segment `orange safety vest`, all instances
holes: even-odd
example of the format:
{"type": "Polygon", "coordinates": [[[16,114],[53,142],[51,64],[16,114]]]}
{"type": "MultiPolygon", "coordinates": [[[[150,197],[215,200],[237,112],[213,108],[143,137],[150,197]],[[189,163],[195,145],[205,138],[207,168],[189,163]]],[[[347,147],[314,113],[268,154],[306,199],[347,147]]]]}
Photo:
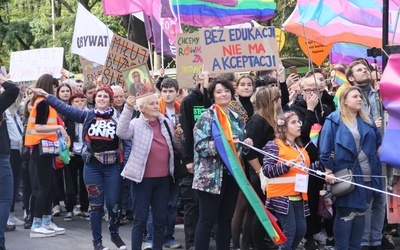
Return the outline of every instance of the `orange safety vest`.
{"type": "MultiPolygon", "coordinates": [[[[268,179],[266,187],[266,194],[267,198],[277,197],[282,196],[296,196],[301,195],[303,200],[308,200],[307,193],[302,193],[294,191],[296,174],[309,174],[293,166],[287,173],[278,177],[268,179]]],[[[279,149],[279,153],[278,157],[281,159],[291,160],[296,159],[300,162],[302,159],[297,150],[292,146],[286,144],[279,139],[274,140],[278,145],[279,149]]],[[[307,151],[303,148],[298,147],[304,156],[305,160],[305,165],[310,167],[310,160],[307,151]]],[[[278,162],[283,162],[282,160],[278,160],[278,162]]]]}
{"type": "MultiPolygon", "coordinates": [[[[38,133],[35,129],[35,125],[37,113],[36,106],[37,108],[38,103],[44,99],[43,97],[39,97],[35,102],[31,111],[28,121],[26,129],[25,140],[25,146],[31,146],[39,144],[40,140],[44,140],[43,139],[51,141],[55,141],[58,139],[57,134],[54,130],[54,132],[46,133],[38,133]]],[[[46,125],[58,125],[57,120],[57,113],[55,109],[50,106],[49,107],[49,113],[46,125]]]]}

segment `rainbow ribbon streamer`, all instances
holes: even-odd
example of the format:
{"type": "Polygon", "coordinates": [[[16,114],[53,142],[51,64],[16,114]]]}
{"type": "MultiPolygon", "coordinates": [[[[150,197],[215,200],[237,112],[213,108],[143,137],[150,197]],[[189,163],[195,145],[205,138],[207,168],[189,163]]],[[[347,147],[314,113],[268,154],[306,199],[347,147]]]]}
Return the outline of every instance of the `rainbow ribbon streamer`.
{"type": "Polygon", "coordinates": [[[265,207],[248,181],[242,167],[233,141],[230,123],[228,118],[218,105],[214,105],[215,115],[212,126],[212,133],[217,151],[229,171],[235,179],[248,201],[253,208],[257,216],[267,232],[275,244],[281,244],[287,241],[287,239],[278,225],[274,217],[265,207]]]}

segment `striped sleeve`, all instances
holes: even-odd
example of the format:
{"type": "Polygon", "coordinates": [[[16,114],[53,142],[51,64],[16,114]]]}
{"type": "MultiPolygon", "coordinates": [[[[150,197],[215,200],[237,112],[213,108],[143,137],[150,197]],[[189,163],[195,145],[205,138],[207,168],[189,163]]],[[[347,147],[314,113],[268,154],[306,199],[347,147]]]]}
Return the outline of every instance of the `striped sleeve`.
{"type": "Polygon", "coordinates": [[[271,178],[277,177],[281,175],[286,174],[289,170],[290,168],[283,163],[278,162],[279,152],[279,148],[276,142],[274,141],[270,141],[261,149],[269,154],[265,155],[263,161],[263,172],[266,177],[271,178]]]}

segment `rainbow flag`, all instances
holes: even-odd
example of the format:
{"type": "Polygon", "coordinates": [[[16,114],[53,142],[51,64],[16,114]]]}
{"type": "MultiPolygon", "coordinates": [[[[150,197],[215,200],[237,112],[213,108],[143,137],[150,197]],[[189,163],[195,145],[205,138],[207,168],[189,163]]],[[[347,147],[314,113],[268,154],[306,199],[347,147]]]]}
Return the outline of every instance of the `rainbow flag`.
{"type": "Polygon", "coordinates": [[[345,74],[342,72],[338,70],[335,70],[335,74],[333,80],[333,82],[337,84],[338,86],[342,86],[343,84],[347,83],[347,79],[345,74]]]}
{"type": "MultiPolygon", "coordinates": [[[[329,57],[331,63],[333,64],[340,63],[349,64],[354,60],[357,58],[363,58],[367,60],[370,64],[374,63],[374,58],[365,56],[368,48],[369,50],[369,47],[351,43],[334,43],[330,52],[329,57]]],[[[382,66],[382,56],[378,56],[377,58],[376,56],[376,63],[380,66],[382,66]]]]}
{"type": "Polygon", "coordinates": [[[341,92],[346,88],[351,86],[351,84],[347,82],[348,83],[344,83],[346,84],[340,86],[336,92],[335,95],[334,100],[333,100],[335,104],[337,110],[339,107],[339,100],[341,92]]]}
{"type": "Polygon", "coordinates": [[[171,0],[171,8],[176,16],[179,14],[181,23],[193,26],[200,27],[227,26],[228,25],[241,24],[256,19],[263,21],[268,20],[272,18],[275,12],[276,4],[274,0],[241,0],[234,6],[228,6],[216,3],[217,1],[185,0],[171,0]]]}
{"type": "Polygon", "coordinates": [[[312,125],[310,133],[310,139],[313,144],[317,147],[318,147],[318,142],[319,134],[322,128],[322,126],[320,124],[316,123],[312,125]]]}
{"type": "Polygon", "coordinates": [[[283,244],[287,239],[278,225],[274,217],[265,207],[254,190],[246,177],[242,167],[233,141],[230,123],[228,118],[218,105],[213,105],[215,115],[212,126],[212,133],[217,151],[225,165],[236,181],[264,227],[270,237],[276,244],[283,244]]]}

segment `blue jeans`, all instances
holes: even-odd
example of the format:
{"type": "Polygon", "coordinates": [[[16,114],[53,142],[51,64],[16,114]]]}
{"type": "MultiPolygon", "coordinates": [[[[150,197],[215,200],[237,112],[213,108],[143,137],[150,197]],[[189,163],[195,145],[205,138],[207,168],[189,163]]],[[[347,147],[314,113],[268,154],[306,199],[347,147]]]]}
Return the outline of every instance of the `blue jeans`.
{"type": "MultiPolygon", "coordinates": [[[[170,190],[167,210],[166,225],[165,230],[164,241],[166,242],[169,240],[174,240],[174,233],[178,208],[177,206],[180,194],[180,184],[179,186],[180,179],[178,182],[177,178],[174,183],[170,184],[170,190]]],[[[147,232],[146,239],[147,242],[152,242],[153,223],[151,210],[150,210],[146,228],[147,232]]]]}
{"type": "MultiPolygon", "coordinates": [[[[367,202],[367,210],[365,216],[365,221],[364,232],[362,237],[362,241],[361,246],[377,246],[381,245],[381,241],[383,236],[382,230],[384,225],[386,200],[384,194],[375,192],[366,188],[367,202]]],[[[364,185],[371,187],[371,182],[365,182],[364,185]]]]}
{"type": "Polygon", "coordinates": [[[150,205],[152,210],[153,230],[153,250],[160,250],[162,249],[167,211],[169,192],[169,177],[157,177],[155,178],[143,178],[141,183],[132,182],[132,199],[134,206],[134,218],[131,237],[132,250],[141,250],[142,240],[146,227],[147,220],[149,213],[150,205]]]}
{"type": "Polygon", "coordinates": [[[0,196],[0,247],[5,247],[5,238],[4,233],[6,228],[8,217],[9,217],[10,209],[13,197],[13,177],[10,162],[9,155],[0,155],[0,185],[1,189],[0,196]]]}
{"type": "Polygon", "coordinates": [[[111,236],[119,236],[119,219],[121,211],[119,206],[122,178],[120,175],[120,164],[118,163],[106,165],[99,163],[86,163],[84,167],[84,180],[88,192],[90,208],[90,222],[93,239],[93,244],[95,245],[102,242],[102,226],[101,228],[102,221],[104,200],[106,201],[106,205],[110,217],[109,222],[109,230],[111,236]]]}
{"type": "Polygon", "coordinates": [[[364,211],[358,210],[354,208],[342,207],[336,207],[336,213],[333,226],[335,241],[335,250],[357,250],[361,248],[361,241],[363,233],[365,221],[364,211]]]}
{"type": "Polygon", "coordinates": [[[289,250],[296,249],[299,244],[306,233],[307,227],[306,219],[304,215],[304,200],[298,201],[289,201],[289,209],[287,214],[275,213],[282,227],[283,232],[287,238],[287,241],[282,245],[280,249],[285,250],[289,250]]]}

